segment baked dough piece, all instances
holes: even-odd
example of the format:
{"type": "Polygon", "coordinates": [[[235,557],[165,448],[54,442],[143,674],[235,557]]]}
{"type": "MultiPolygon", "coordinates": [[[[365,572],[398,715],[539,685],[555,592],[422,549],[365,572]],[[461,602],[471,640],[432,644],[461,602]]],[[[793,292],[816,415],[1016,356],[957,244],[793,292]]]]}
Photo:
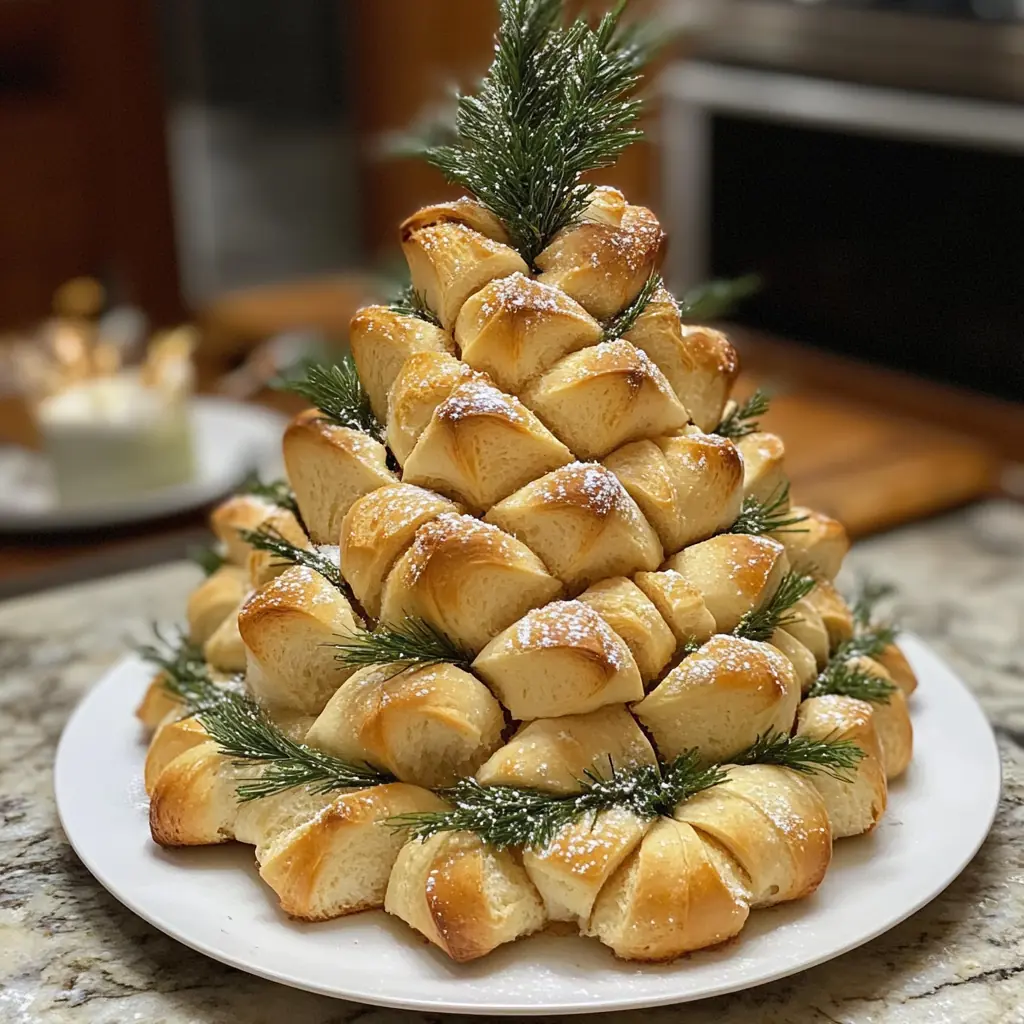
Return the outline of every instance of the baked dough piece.
{"type": "Polygon", "coordinates": [[[432,204],[420,209],[406,219],[401,226],[402,233],[441,223],[455,223],[464,225],[493,240],[507,245],[510,241],[504,225],[497,216],[476,200],[466,195],[455,200],[432,204]]]}
{"type": "Polygon", "coordinates": [[[135,714],[146,730],[155,730],[171,712],[181,713],[182,705],[170,692],[165,685],[165,676],[163,672],[159,672],[151,680],[139,704],[136,709],[135,714]]]}
{"type": "Polygon", "coordinates": [[[785,546],[791,567],[796,571],[807,573],[833,580],[838,573],[850,546],[849,538],[844,527],[836,519],[802,506],[793,506],[791,511],[794,516],[805,516],[804,520],[795,526],[773,535],[785,546]]]}
{"type": "Polygon", "coordinates": [[[490,509],[485,519],[521,540],[542,559],[552,573],[560,579],[570,594],[576,594],[592,583],[612,575],[627,575],[640,569],[654,570],[662,561],[662,549],[656,533],[612,472],[599,464],[571,463],[529,483],[490,509]]]}
{"type": "Polygon", "coordinates": [[[232,611],[236,610],[248,590],[248,573],[238,565],[224,564],[207,578],[189,595],[186,612],[189,640],[196,645],[204,644],[232,611]]]}
{"type": "Polygon", "coordinates": [[[852,740],[866,753],[853,772],[852,781],[843,781],[820,772],[809,777],[823,798],[829,815],[833,837],[840,838],[871,831],[882,817],[887,804],[887,786],[881,746],[876,729],[872,704],[844,696],[828,695],[805,700],[799,707],[796,735],[819,740],[852,740]]]}
{"type": "Polygon", "coordinates": [[[802,692],[806,692],[812,685],[818,676],[818,668],[814,654],[801,642],[785,629],[778,628],[773,631],[769,643],[787,657],[792,665],[797,682],[802,692]]]}
{"type": "Polygon", "coordinates": [[[385,446],[361,431],[332,424],[325,420],[317,410],[311,409],[297,415],[285,430],[283,441],[283,453],[288,475],[310,537],[315,544],[337,544],[342,518],[357,498],[379,487],[396,481],[396,476],[386,467],[387,453],[385,446]]]}
{"type": "Polygon", "coordinates": [[[409,267],[413,288],[424,296],[427,305],[440,321],[445,331],[451,331],[463,304],[471,295],[492,280],[518,272],[529,274],[529,269],[519,254],[507,245],[489,238],[464,224],[448,220],[418,228],[407,222],[402,227],[402,249],[409,267]]]}
{"type": "Polygon", "coordinates": [[[621,705],[610,705],[589,713],[534,721],[525,725],[477,771],[476,780],[483,785],[503,785],[527,788],[563,795],[578,793],[588,772],[607,777],[613,764],[618,771],[640,764],[655,765],[657,760],[653,747],[631,714],[621,705]]]}
{"type": "Polygon", "coordinates": [[[586,933],[597,937],[622,958],[654,962],[671,960],[685,953],[724,942],[740,932],[749,914],[749,894],[741,869],[715,842],[685,823],[662,817],[654,823],[640,844],[611,877],[597,898],[586,933]]]}
{"type": "Polygon", "coordinates": [[[336,689],[353,671],[335,659],[335,651],[329,646],[358,627],[359,623],[349,603],[337,588],[312,568],[293,566],[251,596],[244,605],[238,617],[238,627],[249,656],[248,684],[258,701],[277,709],[287,709],[309,714],[319,714],[336,689]]]}
{"type": "MultiPolygon", "coordinates": [[[[580,222],[561,231],[536,258],[535,263],[541,273],[538,278],[542,283],[559,288],[578,302],[586,311],[599,320],[605,320],[617,314],[637,296],[650,276],[660,265],[664,252],[665,236],[653,212],[643,207],[629,205],[623,210],[618,224],[609,223],[607,219],[589,219],[586,212],[580,222]]],[[[607,218],[609,206],[601,196],[593,211],[601,218],[607,218]]]]}
{"type": "Polygon", "coordinates": [[[238,622],[239,614],[244,602],[240,602],[226,617],[203,646],[203,654],[206,661],[212,669],[225,673],[232,674],[244,672],[246,668],[246,650],[239,631],[238,622]]]}
{"type": "Polygon", "coordinates": [[[399,624],[405,617],[422,618],[473,653],[480,651],[489,640],[530,610],[560,596],[561,584],[548,573],[540,559],[522,543],[496,527],[469,517],[446,512],[420,527],[410,548],[398,559],[385,581],[381,609],[381,621],[399,624]]]}
{"type": "Polygon", "coordinates": [[[234,837],[236,841],[254,846],[257,863],[261,864],[272,847],[282,836],[312,819],[344,794],[355,790],[333,790],[325,793],[317,791],[316,787],[302,786],[289,789],[278,793],[239,803],[234,828],[234,837]]]}
{"type": "Polygon", "coordinates": [[[629,441],[681,431],[688,421],[688,413],[657,366],[641,351],[625,340],[600,343],[568,355],[526,387],[522,394],[523,400],[580,459],[599,459],[629,441]]]}
{"type": "Polygon", "coordinates": [[[792,613],[783,629],[805,646],[814,656],[819,670],[823,669],[829,658],[830,645],[828,632],[821,615],[813,604],[805,597],[792,606],[792,613]]]}
{"type": "Polygon", "coordinates": [[[633,711],[647,729],[663,759],[669,760],[697,747],[706,762],[723,762],[745,749],[766,732],[791,732],[801,695],[790,660],[768,644],[720,634],[685,659],[641,701],[633,706],[633,711]]]}
{"type": "Polygon", "coordinates": [[[908,698],[917,688],[917,679],[913,669],[906,657],[896,644],[890,644],[875,658],[887,671],[892,679],[903,691],[908,698]]]}
{"type": "Polygon", "coordinates": [[[180,706],[171,710],[155,731],[147,752],[144,768],[144,784],[147,794],[151,795],[157,779],[165,767],[180,754],[193,747],[208,741],[210,737],[198,720],[193,716],[182,718],[180,706]]]}
{"type": "Polygon", "coordinates": [[[419,438],[429,423],[434,411],[452,392],[460,384],[480,377],[469,366],[450,355],[425,352],[409,356],[394,380],[388,397],[387,434],[388,446],[400,465],[404,465],[419,438]]]}
{"type": "Polygon", "coordinates": [[[630,443],[614,451],[602,461],[614,473],[656,531],[667,555],[728,529],[740,514],[743,498],[743,462],[735,446],[727,439],[712,435],[689,433],[676,437],[663,437],[630,443]]]}
{"type": "Polygon", "coordinates": [[[815,586],[804,600],[817,611],[828,634],[830,649],[834,650],[838,645],[852,637],[854,625],[852,613],[849,607],[832,583],[822,578],[817,578],[815,586]]]}
{"type": "Polygon", "coordinates": [[[712,431],[721,421],[726,402],[739,371],[739,361],[735,350],[723,333],[704,326],[683,325],[676,300],[661,286],[625,338],[646,353],[659,367],[690,414],[695,424],[703,431],[712,431]]]}
{"type": "Polygon", "coordinates": [[[656,572],[637,572],[633,580],[639,588],[653,603],[672,631],[678,644],[686,644],[692,641],[703,643],[716,632],[715,619],[708,610],[700,591],[675,570],[667,569],[656,572]]]}
{"type": "Polygon", "coordinates": [[[501,744],[504,717],[500,705],[480,681],[450,663],[404,669],[397,665],[371,666],[355,672],[336,692],[304,738],[307,744],[351,762],[366,762],[388,771],[400,780],[434,788],[449,786],[474,772],[501,744]]]}
{"type": "Polygon", "coordinates": [[[351,507],[342,521],[340,541],[340,570],[356,599],[370,616],[377,618],[380,612],[380,601],[384,578],[402,552],[412,543],[417,529],[443,512],[458,512],[458,507],[454,503],[430,491],[406,483],[386,485],[358,499],[351,507]]]}
{"type": "MultiPolygon", "coordinates": [[[[737,440],[736,444],[743,458],[744,468],[744,494],[765,503],[780,499],[788,483],[784,467],[785,448],[782,439],[775,434],[764,432],[755,432],[737,440]]],[[[786,502],[779,507],[786,507],[786,502]]]]}
{"type": "Polygon", "coordinates": [[[210,515],[210,528],[223,547],[226,560],[233,565],[246,567],[251,547],[239,536],[239,531],[255,530],[276,512],[286,511],[264,498],[256,495],[243,494],[231,497],[216,507],[210,515]]]}
{"type": "Polygon", "coordinates": [[[166,764],[153,782],[150,794],[149,822],[152,838],[158,845],[169,847],[219,844],[231,840],[238,806],[236,795],[236,772],[229,759],[220,753],[216,742],[211,740],[188,748],[166,764]]]}
{"type": "Polygon", "coordinates": [[[554,921],[577,921],[582,927],[588,923],[594,903],[605,883],[640,842],[652,823],[624,808],[614,807],[579,819],[563,827],[551,841],[536,849],[524,849],[523,863],[527,873],[541,895],[548,919],[554,921]]]}
{"type": "Polygon", "coordinates": [[[466,962],[485,955],[500,945],[539,930],[545,923],[544,905],[515,855],[510,851],[498,851],[469,832],[441,833],[423,841],[408,842],[398,855],[387,888],[384,909],[403,920],[457,962],[466,962]]]}
{"type": "Polygon", "coordinates": [[[831,859],[832,839],[828,815],[822,797],[809,781],[790,769],[771,765],[730,766],[726,781],[678,805],[673,816],[717,840],[740,865],[749,881],[752,907],[765,907],[810,895],[822,881],[831,859]]]}
{"type": "Polygon", "coordinates": [[[416,316],[405,315],[385,306],[370,306],[359,310],[352,318],[349,331],[349,343],[360,381],[368,396],[373,413],[380,423],[384,423],[387,415],[388,393],[403,364],[413,353],[425,351],[439,353],[451,352],[453,348],[450,337],[437,326],[416,316]]]}
{"type": "Polygon", "coordinates": [[[601,325],[564,292],[519,273],[489,283],[465,302],[456,322],[455,335],[464,361],[475,369],[486,372],[499,387],[510,394],[519,394],[527,384],[568,354],[599,342],[604,334],[601,325]]]}
{"type": "Polygon", "coordinates": [[[279,836],[264,852],[259,875],[276,892],[283,910],[292,917],[312,921],[323,920],[382,906],[390,872],[406,837],[383,823],[389,818],[409,813],[443,810],[446,804],[428,790],[400,782],[344,793],[300,826],[279,836]]]}
{"type": "Polygon", "coordinates": [[[665,568],[674,570],[699,591],[720,632],[729,632],[737,626],[744,614],[762,608],[773,597],[789,567],[783,546],[770,538],[762,536],[723,534],[687,548],[666,561],[665,568]]]}
{"type": "Polygon", "coordinates": [[[579,600],[597,612],[611,628],[623,639],[636,661],[642,680],[646,683],[656,678],[670,661],[677,645],[672,631],[653,603],[636,584],[620,575],[594,584],[578,596],[579,600]]]}
{"type": "Polygon", "coordinates": [[[436,408],[404,464],[403,481],[434,489],[481,512],[533,479],[572,461],[572,453],[517,399],[500,391],[483,377],[461,383],[436,408]]]}
{"type": "Polygon", "coordinates": [[[556,602],[532,610],[489,642],[473,662],[473,668],[518,721],[586,713],[608,704],[637,700],[643,696],[643,685],[637,665],[624,642],[593,609],[578,601],[556,602]]]}
{"type": "MultiPolygon", "coordinates": [[[[258,529],[278,535],[283,539],[298,548],[308,550],[313,547],[304,529],[292,512],[282,508],[275,508],[268,517],[261,522],[258,529]]],[[[256,588],[282,573],[288,565],[271,552],[255,548],[250,548],[245,563],[251,588],[256,588]]]]}
{"type": "Polygon", "coordinates": [[[887,779],[891,779],[903,774],[909,765],[913,755],[913,729],[905,693],[894,682],[893,678],[880,662],[868,657],[858,657],[847,661],[852,667],[898,687],[885,702],[872,703],[873,719],[880,746],[887,779]]]}

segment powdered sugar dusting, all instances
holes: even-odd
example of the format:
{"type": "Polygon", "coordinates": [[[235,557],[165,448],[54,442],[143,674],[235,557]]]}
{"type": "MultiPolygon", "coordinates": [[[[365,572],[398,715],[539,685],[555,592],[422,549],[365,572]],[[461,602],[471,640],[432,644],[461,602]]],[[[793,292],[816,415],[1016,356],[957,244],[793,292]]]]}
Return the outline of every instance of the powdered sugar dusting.
{"type": "Polygon", "coordinates": [[[578,601],[555,601],[528,613],[511,627],[514,644],[521,650],[531,650],[561,648],[575,648],[598,654],[611,669],[618,670],[624,667],[623,643],[602,618],[588,606],[578,601]]]}

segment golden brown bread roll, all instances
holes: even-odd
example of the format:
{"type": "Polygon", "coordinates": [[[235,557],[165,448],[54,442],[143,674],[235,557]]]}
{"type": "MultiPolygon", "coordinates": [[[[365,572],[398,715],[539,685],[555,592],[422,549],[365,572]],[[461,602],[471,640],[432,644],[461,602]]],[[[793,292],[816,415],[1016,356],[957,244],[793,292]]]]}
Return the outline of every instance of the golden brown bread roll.
{"type": "Polygon", "coordinates": [[[228,563],[223,565],[202,582],[189,596],[186,609],[189,639],[193,644],[202,645],[208,640],[232,611],[236,610],[249,588],[247,572],[239,566],[228,563]]]}
{"type": "Polygon", "coordinates": [[[761,608],[773,597],[789,567],[784,547],[773,539],[762,536],[723,534],[689,547],[667,560],[665,568],[674,570],[699,591],[720,632],[729,632],[737,626],[744,614],[761,608]]]}
{"type": "Polygon", "coordinates": [[[608,704],[637,700],[643,695],[643,685],[637,665],[624,642],[593,609],[578,601],[558,601],[530,611],[488,643],[473,662],[473,669],[519,721],[586,713],[608,704]]]}
{"type": "Polygon", "coordinates": [[[792,506],[791,513],[795,516],[804,516],[803,522],[773,535],[785,546],[791,567],[796,571],[811,574],[833,580],[838,573],[850,545],[849,537],[841,523],[831,517],[802,506],[792,506]]]}
{"type": "Polygon", "coordinates": [[[563,827],[552,840],[538,848],[528,848],[523,851],[523,866],[543,899],[548,919],[554,921],[577,921],[582,927],[588,923],[594,903],[604,884],[641,841],[652,824],[625,808],[615,807],[579,819],[563,827]]]}
{"type": "Polygon", "coordinates": [[[830,645],[828,632],[821,615],[813,604],[805,597],[793,605],[791,615],[787,620],[784,630],[805,646],[814,656],[819,670],[823,669],[829,658],[830,645]]]}
{"type": "Polygon", "coordinates": [[[624,577],[618,576],[593,584],[577,598],[598,613],[610,627],[623,639],[636,661],[642,680],[646,683],[656,678],[670,661],[677,645],[675,636],[657,608],[636,584],[624,577]]]}
{"type": "Polygon", "coordinates": [[[580,221],[610,225],[614,227],[619,227],[629,205],[623,193],[619,190],[610,186],[597,186],[592,189],[587,205],[580,216],[580,221]]]}
{"type": "Polygon", "coordinates": [[[236,795],[236,772],[229,759],[220,753],[216,742],[208,741],[186,749],[163,767],[153,783],[150,793],[149,821],[152,839],[159,845],[169,847],[219,844],[231,840],[238,806],[236,795]]]}
{"type": "Polygon", "coordinates": [[[398,624],[406,617],[424,619],[476,654],[494,636],[528,611],[560,595],[562,585],[549,574],[540,559],[526,546],[498,528],[466,516],[443,513],[417,530],[413,544],[397,561],[385,580],[381,608],[381,621],[398,624]]]}
{"type": "MultiPolygon", "coordinates": [[[[259,531],[278,535],[284,540],[296,547],[305,550],[312,550],[313,546],[301,524],[292,512],[286,509],[280,508],[273,510],[271,514],[260,523],[259,531]]],[[[245,562],[250,588],[256,588],[280,574],[287,568],[287,564],[279,556],[262,549],[250,548],[245,562]]]]}
{"type": "Polygon", "coordinates": [[[400,782],[344,793],[318,813],[289,832],[283,833],[265,850],[260,868],[261,878],[276,892],[284,912],[297,919],[313,921],[323,920],[382,906],[390,873],[405,839],[404,835],[383,824],[389,818],[410,813],[442,810],[445,804],[428,790],[400,782]]]}
{"type": "Polygon", "coordinates": [[[903,691],[908,698],[916,689],[918,685],[916,675],[908,660],[898,646],[894,643],[887,646],[875,659],[886,669],[892,679],[903,691]]]}
{"type": "Polygon", "coordinates": [[[669,961],[685,953],[721,943],[739,933],[749,914],[749,896],[740,867],[711,840],[688,824],[662,817],[649,829],[638,848],[620,866],[598,896],[586,933],[597,937],[622,958],[647,961],[669,961]]]}
{"type": "MultiPolygon", "coordinates": [[[[605,320],[617,314],[637,296],[650,276],[659,267],[664,251],[665,236],[653,212],[643,207],[629,205],[623,210],[618,224],[587,217],[558,233],[552,241],[535,259],[535,265],[541,272],[538,279],[545,284],[559,288],[578,302],[586,311],[599,320],[605,320]]],[[[600,199],[591,215],[606,216],[609,205],[600,199]]]]}
{"type": "Polygon", "coordinates": [[[817,663],[814,655],[803,643],[795,638],[787,629],[777,628],[773,632],[769,640],[770,644],[788,658],[793,668],[795,677],[802,692],[806,692],[813,684],[817,677],[818,671],[817,663]]]}
{"type": "Polygon", "coordinates": [[[349,343],[361,383],[368,396],[373,413],[382,425],[386,420],[389,391],[402,366],[408,357],[417,352],[447,353],[453,350],[451,339],[443,330],[419,317],[402,314],[386,306],[369,306],[358,310],[350,322],[349,343]]]}
{"type": "Polygon", "coordinates": [[[369,666],[354,673],[336,692],[305,736],[306,743],[350,762],[366,762],[388,771],[398,779],[431,788],[451,786],[461,777],[472,775],[500,745],[504,719],[500,705],[481,682],[468,673],[448,663],[400,670],[398,665],[369,666]]]}
{"type": "Polygon", "coordinates": [[[172,710],[180,712],[182,705],[170,692],[165,685],[165,676],[163,672],[159,672],[152,678],[145,691],[143,696],[134,713],[146,730],[155,730],[172,710]]]}
{"type": "Polygon", "coordinates": [[[508,246],[489,238],[464,224],[452,221],[442,221],[422,227],[403,226],[402,249],[409,267],[413,288],[424,296],[427,305],[440,321],[445,331],[451,331],[462,305],[468,297],[492,280],[518,272],[529,274],[529,269],[519,254],[508,246]]]}
{"type": "Polygon", "coordinates": [[[769,644],[719,634],[675,667],[643,700],[633,706],[633,712],[648,731],[663,759],[669,760],[689,750],[698,749],[705,762],[724,762],[750,746],[759,736],[769,732],[790,733],[801,694],[790,660],[769,644]]]}
{"type": "MultiPolygon", "coordinates": [[[[744,494],[765,503],[781,499],[788,483],[784,466],[785,449],[781,438],[774,434],[765,432],[755,432],[735,441],[743,458],[744,468],[744,494]]],[[[787,501],[779,507],[786,507],[787,501]]]]}
{"type": "Polygon", "coordinates": [[[540,929],[545,923],[544,905],[514,853],[497,850],[468,832],[451,832],[407,843],[399,853],[388,883],[384,909],[403,920],[459,963],[479,958],[499,946],[540,929]]]}
{"type": "Polygon", "coordinates": [[[147,794],[151,795],[158,777],[165,767],[180,754],[192,747],[208,741],[210,737],[195,716],[181,718],[181,708],[177,707],[169,713],[156,729],[148,748],[144,766],[144,784],[147,794]]]}
{"type": "Polygon", "coordinates": [[[371,617],[379,617],[383,581],[396,560],[411,544],[418,528],[441,513],[460,511],[454,503],[430,491],[405,483],[396,483],[379,488],[358,499],[350,508],[342,521],[340,541],[340,570],[356,599],[371,617]]]}
{"type": "Polygon", "coordinates": [[[333,790],[325,793],[318,791],[316,786],[302,786],[239,803],[234,826],[234,837],[236,841],[254,846],[257,863],[262,863],[269,851],[280,838],[311,819],[337,800],[341,795],[357,790],[333,790]]]}
{"type": "Polygon", "coordinates": [[[283,441],[283,453],[288,475],[310,537],[315,544],[336,544],[339,536],[342,518],[357,498],[397,479],[387,467],[387,451],[383,445],[361,431],[328,423],[317,410],[310,409],[296,416],[285,430],[283,441]]]}
{"type": "Polygon", "coordinates": [[[621,484],[609,470],[598,464],[576,462],[555,470],[526,485],[490,509],[484,518],[524,542],[564,584],[569,594],[576,594],[592,583],[612,575],[628,575],[637,570],[657,568],[662,559],[662,547],[655,532],[621,484]]]}
{"type": "Polygon", "coordinates": [[[210,517],[211,530],[223,547],[227,561],[234,565],[246,567],[251,547],[239,536],[239,531],[254,531],[274,514],[283,510],[262,496],[243,494],[231,497],[216,507],[210,517]]]}
{"type": "Polygon", "coordinates": [[[211,668],[217,671],[229,674],[245,672],[246,667],[246,650],[239,631],[238,620],[241,608],[244,602],[240,602],[226,617],[203,646],[203,656],[211,668]]]}
{"type": "Polygon", "coordinates": [[[852,637],[854,628],[853,616],[849,607],[832,583],[822,578],[817,578],[815,586],[804,600],[817,611],[828,634],[830,649],[834,650],[838,645],[852,637]]]}
{"type": "Polygon", "coordinates": [[[715,619],[708,610],[700,591],[676,571],[668,569],[655,572],[637,572],[633,578],[635,583],[652,602],[671,629],[678,644],[686,644],[692,641],[703,643],[716,632],[715,619]]]}
{"type": "Polygon", "coordinates": [[[887,787],[882,751],[876,728],[872,704],[836,694],[807,699],[799,707],[796,734],[818,740],[842,741],[851,740],[866,753],[852,773],[852,781],[840,780],[820,772],[809,778],[822,797],[827,809],[834,839],[871,831],[882,817],[887,804],[887,787]]]}
{"type": "Polygon", "coordinates": [[[687,425],[688,414],[662,373],[647,355],[625,340],[600,343],[567,355],[523,390],[522,399],[560,439],[581,459],[599,459],[629,441],[675,433],[687,425]]]}
{"type": "Polygon", "coordinates": [[[420,209],[406,219],[401,226],[402,235],[417,229],[443,223],[455,223],[464,225],[495,241],[509,245],[509,237],[503,224],[498,217],[479,202],[466,195],[455,200],[429,205],[420,209]]]}
{"type": "Polygon", "coordinates": [[[905,694],[882,664],[874,659],[866,657],[857,657],[846,662],[853,668],[897,687],[886,700],[872,703],[873,721],[878,737],[887,780],[903,774],[909,765],[913,752],[913,729],[905,694]]]}
{"type": "Polygon", "coordinates": [[[820,794],[808,780],[791,770],[774,765],[730,766],[726,782],[695,795],[675,808],[674,817],[689,824],[718,841],[743,870],[749,881],[752,907],[765,907],[810,895],[822,881],[831,859],[832,838],[827,810],[820,794]]]}
{"type": "Polygon", "coordinates": [[[599,342],[604,334],[601,325],[564,292],[519,273],[489,283],[465,301],[455,325],[455,336],[463,360],[474,369],[486,372],[499,387],[511,394],[519,394],[527,384],[568,354],[599,342]]]}
{"type": "Polygon", "coordinates": [[[583,781],[589,772],[608,777],[612,764],[618,771],[640,764],[654,765],[657,761],[654,749],[634,718],[623,705],[608,705],[590,713],[537,720],[521,726],[512,738],[492,755],[476,774],[477,781],[484,785],[502,785],[522,787],[563,795],[581,792],[583,781]]]}
{"type": "Polygon", "coordinates": [[[293,566],[256,592],[247,600],[238,617],[238,627],[249,656],[248,684],[257,700],[273,708],[294,710],[307,714],[318,714],[352,670],[335,659],[335,650],[328,646],[349,634],[360,625],[349,603],[336,587],[312,568],[293,566]]]}
{"type": "Polygon", "coordinates": [[[473,510],[482,512],[531,480],[573,460],[572,454],[518,398],[505,394],[483,378],[467,381],[457,386],[437,407],[404,464],[403,478],[405,482],[428,487],[463,503],[473,510]]]}
{"type": "Polygon", "coordinates": [[[632,442],[614,451],[602,461],[614,473],[656,531],[668,556],[687,546],[708,538],[732,526],[741,511],[743,496],[743,462],[736,448],[729,439],[697,433],[632,442]]]}

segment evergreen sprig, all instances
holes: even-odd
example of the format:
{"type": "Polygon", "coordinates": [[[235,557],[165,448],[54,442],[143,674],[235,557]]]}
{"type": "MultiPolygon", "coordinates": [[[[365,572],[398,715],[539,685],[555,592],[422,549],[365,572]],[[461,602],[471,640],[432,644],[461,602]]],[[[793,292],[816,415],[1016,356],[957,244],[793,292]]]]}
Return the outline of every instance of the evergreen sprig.
{"type": "Polygon", "coordinates": [[[274,386],[301,395],[320,411],[323,417],[334,424],[361,431],[384,444],[384,430],[372,411],[368,396],[362,386],[353,359],[348,354],[335,364],[306,363],[294,374],[281,379],[274,386]]]}
{"type": "Polygon", "coordinates": [[[647,280],[634,300],[618,314],[607,322],[604,327],[603,341],[612,341],[620,339],[631,330],[652,300],[654,295],[662,284],[662,279],[660,273],[654,272],[647,280]]]}
{"type": "Polygon", "coordinates": [[[563,0],[498,0],[499,24],[493,61],[476,95],[459,96],[456,121],[457,143],[429,148],[424,157],[451,181],[464,187],[504,222],[513,243],[530,265],[557,232],[580,218],[595,186],[579,181],[584,172],[612,165],[624,149],[641,136],[634,126],[641,104],[633,97],[648,50],[635,34],[620,29],[623,1],[594,28],[581,19],[563,26],[563,0]]]}
{"type": "Polygon", "coordinates": [[[265,551],[275,556],[276,560],[272,564],[276,566],[287,565],[300,565],[314,570],[340,590],[343,586],[339,568],[332,560],[314,549],[301,548],[285,538],[276,526],[264,524],[253,530],[238,529],[239,538],[256,550],[265,551]]]}
{"type": "Polygon", "coordinates": [[[296,497],[289,483],[282,478],[264,482],[258,474],[254,472],[247,477],[241,486],[239,493],[259,497],[275,505],[291,512],[298,518],[300,514],[296,497]]]}
{"type": "Polygon", "coordinates": [[[807,698],[828,695],[839,695],[856,698],[872,703],[888,704],[896,687],[893,683],[856,666],[841,658],[832,658],[808,691],[807,698]]]}
{"type": "Polygon", "coordinates": [[[806,532],[806,528],[801,528],[800,524],[806,521],[807,515],[794,515],[789,509],[789,484],[785,483],[765,501],[751,495],[744,498],[740,514],[732,525],[726,532],[734,534],[762,535],[770,533],[783,533],[806,532]]]}
{"type": "Polygon", "coordinates": [[[759,418],[767,413],[770,405],[770,396],[759,388],[745,402],[731,407],[713,432],[721,436],[732,439],[739,439],[760,430],[759,418]]]}
{"type": "Polygon", "coordinates": [[[203,709],[214,707],[224,701],[235,699],[239,694],[238,690],[212,681],[201,649],[190,642],[184,632],[179,631],[173,636],[165,635],[158,626],[153,625],[154,641],[136,646],[136,652],[145,660],[161,670],[161,682],[165,689],[183,705],[187,714],[192,715],[203,709]]]}
{"type": "Polygon", "coordinates": [[[717,279],[696,286],[688,292],[679,303],[681,316],[689,320],[711,320],[720,318],[732,312],[741,301],[758,292],[764,283],[758,274],[749,274],[733,279],[717,279]]]}
{"type": "Polygon", "coordinates": [[[798,620],[791,610],[794,605],[811,592],[816,584],[813,577],[791,571],[784,576],[774,595],[762,608],[747,612],[742,617],[733,631],[735,636],[755,641],[768,641],[776,629],[798,620]]]}
{"type": "Polygon", "coordinates": [[[864,750],[851,740],[817,740],[804,736],[793,736],[783,733],[769,731],[761,736],[745,751],[730,760],[732,764],[741,765],[769,764],[782,766],[803,774],[824,774],[845,782],[851,781],[853,772],[864,756],[864,750]]]}
{"type": "Polygon", "coordinates": [[[437,327],[442,326],[440,321],[427,304],[425,294],[414,289],[412,285],[408,284],[402,288],[398,294],[389,304],[389,308],[394,312],[420,319],[437,327]]]}
{"type": "Polygon", "coordinates": [[[399,624],[380,624],[371,630],[358,629],[340,637],[338,642],[326,645],[336,650],[335,659],[348,666],[394,666],[397,672],[413,666],[420,667],[448,663],[468,668],[473,659],[473,655],[438,628],[422,619],[407,617],[399,624]]]}

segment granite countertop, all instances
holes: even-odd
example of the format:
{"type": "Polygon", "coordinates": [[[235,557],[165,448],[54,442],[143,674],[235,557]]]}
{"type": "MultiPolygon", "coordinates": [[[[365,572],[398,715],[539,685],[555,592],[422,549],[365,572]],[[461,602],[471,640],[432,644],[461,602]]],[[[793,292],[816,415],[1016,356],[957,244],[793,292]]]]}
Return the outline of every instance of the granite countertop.
{"type": "MultiPolygon", "coordinates": [[[[386,1022],[417,1020],[417,1015],[350,1004],[288,989],[220,965],[172,941],[127,911],[92,879],[67,845],[53,807],[51,765],[61,728],[80,695],[122,654],[125,636],[142,636],[149,621],[178,619],[197,570],[177,564],[0,604],[0,1008],[0,1021],[15,1024],[115,1024],[137,1020],[150,1024],[267,1024],[286,1021],[339,1024],[360,1018],[386,1022]]],[[[900,583],[898,613],[905,626],[928,639],[973,687],[996,724],[1004,763],[1004,794],[995,829],[974,861],[939,899],[885,936],[824,966],[748,992],[680,1007],[613,1015],[620,1023],[685,1020],[689,1024],[841,1022],[845,1024],[1024,1024],[1024,675],[1024,507],[994,501],[859,544],[848,561],[853,571],[900,583]]]]}

